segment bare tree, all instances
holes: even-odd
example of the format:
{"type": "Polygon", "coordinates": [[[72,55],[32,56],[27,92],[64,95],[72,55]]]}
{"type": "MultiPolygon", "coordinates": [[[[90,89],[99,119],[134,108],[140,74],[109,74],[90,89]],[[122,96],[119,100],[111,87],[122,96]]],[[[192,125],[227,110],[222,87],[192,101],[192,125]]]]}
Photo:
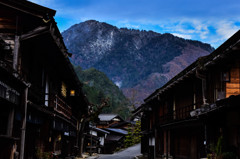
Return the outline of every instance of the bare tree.
{"type": "Polygon", "coordinates": [[[136,109],[139,104],[140,106],[140,102],[137,101],[138,91],[136,89],[132,88],[131,91],[131,92],[128,99],[130,105],[130,109],[135,110],[136,109]]]}
{"type": "Polygon", "coordinates": [[[97,105],[92,104],[90,105],[89,106],[87,115],[82,115],[80,119],[78,120],[77,137],[77,145],[79,145],[79,150],[78,154],[81,158],[82,157],[84,142],[84,133],[86,124],[90,122],[88,121],[94,121],[98,116],[101,112],[104,107],[109,107],[109,100],[108,98],[106,99],[102,99],[101,104],[97,105]],[[79,140],[79,144],[78,142],[79,140]]]}

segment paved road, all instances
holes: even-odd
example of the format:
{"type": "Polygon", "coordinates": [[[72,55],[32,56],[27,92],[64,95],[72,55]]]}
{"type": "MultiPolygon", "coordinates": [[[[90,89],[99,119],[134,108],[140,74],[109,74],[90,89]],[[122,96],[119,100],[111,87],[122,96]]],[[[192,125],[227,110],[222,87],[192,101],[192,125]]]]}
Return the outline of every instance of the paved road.
{"type": "Polygon", "coordinates": [[[110,155],[108,154],[100,154],[98,159],[132,159],[136,156],[140,155],[140,144],[137,144],[137,145],[130,147],[124,150],[110,155]]]}

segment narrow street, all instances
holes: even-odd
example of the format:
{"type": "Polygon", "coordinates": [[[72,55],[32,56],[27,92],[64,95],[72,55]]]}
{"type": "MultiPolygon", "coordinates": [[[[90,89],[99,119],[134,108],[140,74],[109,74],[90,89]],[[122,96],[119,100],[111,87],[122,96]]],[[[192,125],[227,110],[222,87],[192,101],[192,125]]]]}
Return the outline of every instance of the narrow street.
{"type": "Polygon", "coordinates": [[[137,145],[130,147],[122,151],[112,154],[100,154],[99,157],[100,155],[99,159],[132,159],[136,156],[140,155],[140,144],[137,144],[137,145]]]}

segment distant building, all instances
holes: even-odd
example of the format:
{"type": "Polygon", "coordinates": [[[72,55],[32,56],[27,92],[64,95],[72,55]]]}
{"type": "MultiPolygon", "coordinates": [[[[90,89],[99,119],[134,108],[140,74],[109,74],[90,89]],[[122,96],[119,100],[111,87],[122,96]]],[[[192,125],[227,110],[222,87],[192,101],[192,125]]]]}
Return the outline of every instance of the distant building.
{"type": "Polygon", "coordinates": [[[99,122],[97,123],[97,127],[100,128],[107,128],[114,124],[120,123],[125,121],[124,120],[124,119],[118,115],[116,114],[101,114],[97,117],[99,118],[99,122]]]}
{"type": "Polygon", "coordinates": [[[97,129],[96,127],[95,131],[98,132],[99,135],[96,136],[100,137],[101,134],[99,130],[101,130],[107,132],[106,136],[104,139],[104,145],[99,145],[99,147],[101,147],[100,152],[103,153],[112,153],[118,148],[122,148],[124,145],[124,141],[125,137],[127,134],[126,128],[128,127],[129,122],[127,122],[117,114],[101,114],[98,116],[99,120],[96,124],[97,129]]]}
{"type": "Polygon", "coordinates": [[[105,140],[104,153],[114,153],[114,151],[118,148],[122,148],[124,147],[124,143],[125,137],[128,133],[127,131],[122,129],[116,128],[106,128],[104,129],[108,131],[109,132],[111,133],[109,134],[108,134],[105,140]]]}
{"type": "Polygon", "coordinates": [[[89,135],[88,133],[85,137],[85,142],[88,142],[84,145],[88,145],[86,147],[86,152],[93,153],[103,153],[103,150],[105,145],[105,141],[108,134],[110,134],[110,132],[106,131],[106,130],[90,126],[89,131],[89,135]]]}
{"type": "Polygon", "coordinates": [[[142,125],[142,145],[141,150],[143,154],[148,154],[149,158],[199,159],[217,155],[217,148],[221,158],[240,158],[240,109],[239,105],[240,101],[240,30],[230,38],[212,53],[210,55],[200,58],[173,78],[166,84],[152,93],[149,97],[144,100],[145,103],[135,112],[138,114],[143,113],[141,121],[142,125]],[[223,143],[217,145],[217,143],[223,143]]]}
{"type": "Polygon", "coordinates": [[[87,113],[87,101],[82,92],[82,85],[78,79],[68,58],[69,54],[63,42],[62,37],[54,20],[55,11],[24,0],[4,0],[0,2],[0,98],[0,104],[1,108],[0,115],[0,158],[14,158],[27,159],[40,158],[44,155],[52,154],[62,156],[70,156],[74,154],[74,149],[77,145],[77,141],[78,117],[87,113]]]}

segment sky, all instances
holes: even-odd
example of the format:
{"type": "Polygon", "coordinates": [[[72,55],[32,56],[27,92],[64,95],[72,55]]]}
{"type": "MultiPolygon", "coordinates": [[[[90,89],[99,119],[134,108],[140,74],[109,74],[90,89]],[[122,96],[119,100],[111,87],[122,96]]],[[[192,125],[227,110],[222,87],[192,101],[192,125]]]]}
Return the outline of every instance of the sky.
{"type": "Polygon", "coordinates": [[[55,19],[60,30],[62,32],[71,26],[87,20],[96,20],[101,22],[105,22],[120,28],[124,27],[127,28],[143,30],[151,30],[160,33],[170,33],[176,36],[188,39],[197,40],[211,44],[215,49],[219,46],[236,32],[240,29],[240,0],[29,0],[40,5],[56,10],[55,19]]]}

